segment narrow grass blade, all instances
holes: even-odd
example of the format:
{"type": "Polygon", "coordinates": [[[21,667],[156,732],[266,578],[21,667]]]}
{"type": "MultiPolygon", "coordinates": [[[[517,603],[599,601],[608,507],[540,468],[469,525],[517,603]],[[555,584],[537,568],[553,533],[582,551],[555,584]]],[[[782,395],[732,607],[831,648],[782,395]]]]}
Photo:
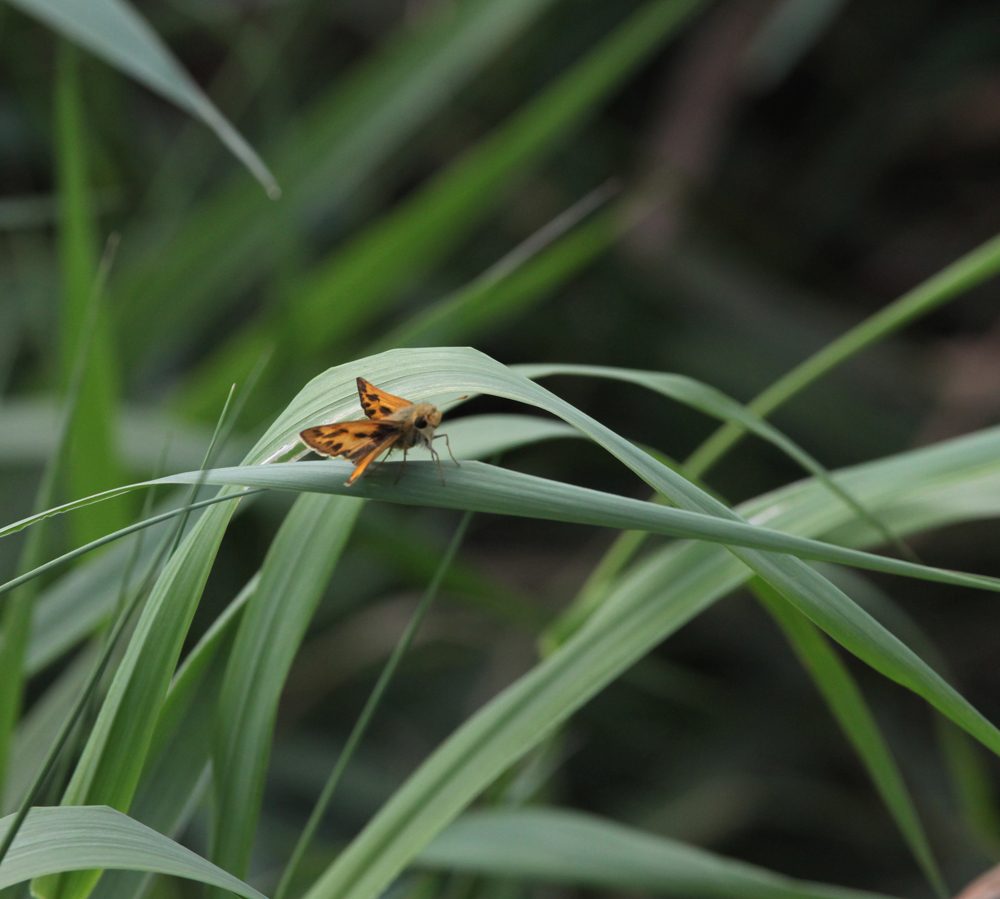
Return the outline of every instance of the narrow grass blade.
{"type": "MultiPolygon", "coordinates": [[[[1000,235],[985,242],[841,336],[785,375],[747,405],[750,410],[764,417],[848,359],[945,303],[1000,273],[1000,235]]],[[[746,432],[742,424],[730,423],[717,430],[687,461],[692,473],[702,474],[718,460],[746,432]]]]}
{"type": "MultiPolygon", "coordinates": [[[[118,240],[110,241],[103,262],[98,266],[96,229],[90,204],[89,147],[81,89],[77,48],[60,40],[56,82],[57,168],[60,200],[59,255],[61,284],[59,374],[64,389],[69,383],[88,317],[93,317],[93,333],[77,402],[72,417],[66,462],[70,497],[87,496],[127,481],[118,459],[115,433],[118,387],[117,356],[106,311],[100,301],[118,240]]],[[[71,533],[76,543],[86,542],[126,524],[130,517],[128,501],[122,500],[74,513],[71,520],[71,533]]]]}
{"type": "MultiPolygon", "coordinates": [[[[667,536],[706,540],[729,545],[791,554],[806,559],[846,564],[866,569],[998,592],[1000,578],[940,569],[791,535],[760,526],[595,491],[470,461],[450,472],[443,486],[435,463],[408,462],[405,477],[396,483],[400,463],[386,463],[382,470],[346,487],[344,480],[352,470],[349,463],[326,461],[215,469],[204,474],[207,483],[346,495],[405,504],[547,519],[621,529],[639,529],[667,536]]],[[[167,476],[154,484],[196,483],[201,472],[167,476]]]]}
{"type": "Polygon", "coordinates": [[[260,582],[244,611],[220,693],[213,745],[214,827],[211,854],[213,861],[232,873],[245,874],[257,824],[278,701],[294,656],[364,503],[362,499],[312,495],[298,498],[271,545],[260,574],[260,582]]]}
{"type": "Polygon", "coordinates": [[[897,764],[855,680],[819,631],[770,586],[755,578],[751,582],[751,589],[778,624],[821,693],[843,732],[853,746],[927,880],[939,897],[950,896],[913,802],[897,764]]]}
{"type": "Polygon", "coordinates": [[[40,20],[70,40],[86,48],[112,65],[203,121],[260,182],[273,199],[281,194],[276,182],[257,154],[207,97],[177,61],[163,42],[131,4],[121,0],[81,0],[69,4],[53,0],[12,0],[13,4],[27,14],[40,20]]]}
{"type": "Polygon", "coordinates": [[[374,343],[369,349],[371,353],[398,347],[451,345],[460,340],[468,342],[477,335],[520,312],[529,304],[547,294],[607,248],[617,234],[617,213],[606,211],[584,226],[580,224],[606,201],[618,187],[613,181],[590,193],[550,222],[467,285],[424,309],[374,343]]]}
{"type": "Polygon", "coordinates": [[[438,837],[415,861],[419,867],[446,869],[502,878],[571,885],[600,890],[652,892],[656,894],[741,899],[873,899],[879,894],[793,879],[757,866],[719,856],[699,848],[592,815],[567,809],[541,807],[521,809],[470,813],[460,818],[438,837]]]}
{"type": "MultiPolygon", "coordinates": [[[[0,866],[0,889],[45,875],[90,868],[94,866],[151,871],[182,877],[221,887],[248,899],[265,899],[262,894],[179,844],[112,809],[99,807],[61,807],[33,809],[19,832],[9,853],[0,866]]],[[[13,816],[0,819],[0,839],[10,826],[13,816]]]]}
{"type": "Polygon", "coordinates": [[[568,365],[514,365],[515,370],[532,379],[559,374],[604,377],[637,384],[677,400],[725,422],[738,423],[747,430],[775,446],[796,462],[842,500],[860,517],[882,533],[887,543],[892,545],[911,561],[915,561],[911,550],[903,544],[846,491],[833,480],[824,466],[789,438],[752,411],[720,391],[690,377],[671,373],[649,372],[602,366],[568,365]]]}
{"type": "Polygon", "coordinates": [[[357,748],[363,739],[373,716],[400,663],[412,644],[431,604],[434,600],[466,534],[473,513],[465,512],[422,598],[384,667],[336,762],[305,827],[298,840],[277,887],[274,899],[285,899],[298,871],[301,862],[330,803],[344,773],[357,748]]]}

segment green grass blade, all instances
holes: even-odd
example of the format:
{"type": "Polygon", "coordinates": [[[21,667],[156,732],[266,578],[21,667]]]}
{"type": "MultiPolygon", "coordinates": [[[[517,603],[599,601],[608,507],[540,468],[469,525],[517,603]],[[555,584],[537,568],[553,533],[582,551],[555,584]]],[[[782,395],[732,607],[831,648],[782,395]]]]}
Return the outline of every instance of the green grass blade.
{"type": "MultiPolygon", "coordinates": [[[[748,404],[748,408],[763,418],[848,359],[945,303],[996,275],[1000,268],[1000,234],[979,246],[856,326],[793,369],[748,404]]],[[[742,425],[730,423],[719,429],[688,459],[688,466],[693,473],[701,475],[738,441],[746,430],[742,425]]]]}
{"type": "MultiPolygon", "coordinates": [[[[187,849],[126,816],[107,807],[56,807],[34,809],[28,816],[0,870],[0,889],[46,875],[89,868],[94,866],[151,871],[182,877],[221,887],[248,899],[265,899],[261,893],[187,849]]],[[[13,815],[0,820],[0,839],[10,827],[13,815]]]]}
{"type": "Polygon", "coordinates": [[[245,874],[257,824],[278,701],[292,661],[364,503],[361,499],[312,495],[299,497],[271,545],[261,571],[260,581],[243,614],[220,694],[213,750],[214,829],[211,854],[213,861],[232,873],[245,874]]]}
{"type": "Polygon", "coordinates": [[[867,769],[870,777],[929,883],[940,898],[950,895],[941,874],[915,806],[893,756],[856,682],[820,632],[768,585],[754,577],[750,587],[778,624],[821,693],[841,728],[867,769]]]}
{"type": "Polygon", "coordinates": [[[486,876],[572,885],[599,890],[650,892],[663,895],[729,897],[735,899],[872,899],[878,894],[793,879],[756,866],[719,856],[699,848],[592,815],[566,809],[543,807],[470,813],[457,820],[416,859],[419,866],[482,874],[486,876]]]}
{"type": "Polygon", "coordinates": [[[204,122],[261,183],[273,199],[281,194],[277,184],[262,160],[196,84],[149,25],[130,4],[122,0],[81,0],[68,4],[52,0],[12,0],[13,5],[43,22],[69,40],[83,47],[204,122]]]}
{"type": "Polygon", "coordinates": [[[752,411],[717,389],[689,377],[671,373],[649,372],[603,366],[559,365],[514,365],[515,370],[532,379],[558,374],[569,374],[610,378],[640,385],[669,397],[729,423],[738,423],[745,429],[772,444],[796,462],[842,500],[860,517],[882,533],[886,541],[893,545],[912,561],[912,553],[854,498],[831,478],[826,468],[792,440],[752,411]]]}
{"type": "Polygon", "coordinates": [[[401,661],[410,648],[430,607],[433,602],[467,532],[473,513],[465,512],[419,603],[382,670],[378,679],[344,745],[290,857],[275,892],[274,899],[285,899],[317,829],[327,811],[344,772],[366,733],[373,716],[401,661]]]}
{"type": "MultiPolygon", "coordinates": [[[[1000,591],[1000,579],[937,568],[787,534],[768,528],[673,508],[544,479],[471,461],[449,472],[443,486],[435,463],[407,462],[406,476],[396,483],[400,463],[385,463],[382,471],[366,476],[349,487],[343,482],[352,470],[349,463],[322,461],[210,470],[204,474],[207,483],[332,494],[414,505],[536,518],[620,529],[641,529],[666,536],[705,540],[733,546],[791,554],[806,559],[851,565],[861,568],[995,592],[1000,591]]],[[[196,483],[202,475],[201,471],[168,476],[152,484],[196,483]]]]}
{"type": "MultiPolygon", "coordinates": [[[[303,286],[282,299],[292,336],[285,352],[294,347],[296,358],[351,339],[384,308],[394,291],[434,265],[463,240],[472,226],[485,218],[508,189],[510,178],[537,160],[583,121],[611,91],[642,64],[686,19],[701,0],[650,0],[513,118],[415,194],[338,251],[308,275],[303,286]]],[[[224,345],[194,377],[180,401],[183,407],[199,414],[217,400],[222,387],[241,375],[274,324],[258,319],[224,345]]]]}
{"type": "MultiPolygon", "coordinates": [[[[99,301],[113,252],[112,248],[99,270],[97,256],[97,237],[90,203],[89,152],[81,91],[78,53],[72,45],[62,40],[59,47],[56,88],[57,161],[60,202],[59,250],[61,286],[60,331],[60,379],[64,387],[68,384],[91,307],[97,304],[90,349],[72,419],[66,462],[70,496],[88,496],[126,481],[118,459],[114,435],[118,388],[115,367],[116,355],[105,310],[99,301]]],[[[73,514],[71,532],[76,543],[83,543],[127,523],[130,505],[123,500],[73,514]]]]}
{"type": "MultiPolygon", "coordinates": [[[[505,768],[540,740],[621,669],[617,666],[634,660],[713,598],[710,591],[686,594],[684,603],[668,603],[661,584],[650,609],[655,625],[641,613],[630,614],[610,601],[565,645],[456,732],[379,813],[309,893],[310,899],[335,895],[352,899],[369,899],[381,891],[432,837],[505,768]],[[610,637],[603,628],[640,629],[610,637]]],[[[418,400],[472,390],[517,400],[549,410],[593,438],[650,484],[687,510],[705,512],[726,525],[740,524],[739,516],[599,423],[534,383],[470,349],[394,351],[334,369],[311,381],[259,442],[258,451],[270,455],[287,447],[290,436],[322,409],[334,411],[349,407],[350,382],[359,370],[389,390],[418,400]]],[[[994,751],[1000,753],[1000,732],[937,674],[826,579],[799,560],[753,550],[729,548],[738,561],[734,574],[738,581],[747,564],[842,645],[882,673],[917,693],[994,751]]],[[[709,547],[699,547],[719,570],[714,576],[727,571],[709,547]]]]}
{"type": "MultiPolygon", "coordinates": [[[[217,717],[219,696],[235,634],[245,608],[260,582],[259,572],[247,584],[191,650],[173,679],[155,728],[146,762],[129,811],[130,817],[172,838],[185,826],[208,785],[212,737],[217,717]]],[[[150,874],[117,870],[105,871],[92,894],[93,899],[129,899],[142,895],[150,874]]]]}

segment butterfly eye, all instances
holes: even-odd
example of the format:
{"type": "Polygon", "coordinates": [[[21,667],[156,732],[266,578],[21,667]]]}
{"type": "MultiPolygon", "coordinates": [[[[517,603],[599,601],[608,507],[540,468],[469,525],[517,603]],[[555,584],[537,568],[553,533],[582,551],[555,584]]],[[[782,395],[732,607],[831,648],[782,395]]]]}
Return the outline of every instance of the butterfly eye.
{"type": "Polygon", "coordinates": [[[424,416],[420,416],[415,420],[415,424],[416,428],[421,429],[425,428],[427,425],[427,421],[424,416]]]}

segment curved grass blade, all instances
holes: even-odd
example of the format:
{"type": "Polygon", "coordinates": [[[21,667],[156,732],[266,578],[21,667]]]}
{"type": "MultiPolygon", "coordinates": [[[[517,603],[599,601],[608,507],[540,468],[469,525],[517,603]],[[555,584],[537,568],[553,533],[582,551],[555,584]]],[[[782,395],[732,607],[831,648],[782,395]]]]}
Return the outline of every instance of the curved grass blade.
{"type": "Polygon", "coordinates": [[[211,845],[212,861],[233,873],[245,875],[259,813],[278,702],[290,667],[318,603],[364,504],[359,498],[304,495],[297,500],[272,543],[260,573],[260,582],[243,613],[220,692],[213,743],[213,785],[216,815],[211,845]]]}
{"type": "Polygon", "coordinates": [[[941,899],[950,895],[905,782],[892,754],[855,680],[816,627],[768,585],[754,577],[749,586],[778,624],[821,693],[839,725],[867,769],[884,803],[892,816],[929,884],[941,899]]]}
{"type": "Polygon", "coordinates": [[[73,3],[65,3],[58,0],[10,0],[14,5],[96,55],[204,122],[259,181],[273,200],[280,196],[279,186],[261,159],[234,127],[220,112],[183,68],[156,33],[131,5],[123,0],[79,0],[73,3]]]}
{"type": "MultiPolygon", "coordinates": [[[[0,866],[0,889],[46,875],[91,868],[95,866],[158,872],[194,880],[221,887],[247,899],[265,899],[261,893],[179,844],[110,808],[98,807],[50,807],[33,809],[18,834],[8,855],[0,866]]],[[[8,832],[13,816],[0,819],[0,838],[8,832]]]]}
{"type": "MultiPolygon", "coordinates": [[[[407,462],[406,476],[396,483],[399,463],[386,463],[379,472],[369,475],[347,487],[343,481],[352,469],[349,463],[332,460],[214,469],[203,475],[210,484],[348,495],[405,504],[538,518],[620,529],[640,529],[666,536],[696,539],[794,555],[806,559],[839,563],[877,571],[998,592],[1000,578],[945,570],[792,535],[757,525],[674,508],[566,484],[470,461],[449,472],[444,486],[434,463],[407,462]]],[[[172,484],[197,482],[200,472],[167,476],[153,483],[172,484]]]]}
{"type": "Polygon", "coordinates": [[[576,885],[593,889],[639,891],[666,895],[763,899],[875,899],[879,894],[799,880],[593,815],[567,809],[540,807],[469,813],[461,817],[430,844],[416,860],[416,866],[482,874],[493,877],[576,885]]]}
{"type": "Polygon", "coordinates": [[[851,508],[857,515],[883,534],[885,540],[911,561],[917,561],[911,550],[896,537],[852,496],[832,479],[824,466],[780,431],[749,409],[715,388],[687,376],[670,373],[651,372],[601,366],[545,364],[513,366],[513,369],[532,379],[560,374],[602,377],[633,383],[662,394],[726,422],[738,423],[745,429],[772,444],[796,462],[851,508]]]}
{"type": "MultiPolygon", "coordinates": [[[[790,371],[748,404],[747,408],[763,418],[843,362],[950,300],[1000,273],[1000,234],[979,246],[856,326],[790,371]]],[[[693,473],[701,475],[734,445],[746,431],[742,424],[728,423],[718,430],[692,455],[687,464],[693,473]]]]}
{"type": "Polygon", "coordinates": [[[434,600],[466,534],[472,515],[467,511],[463,516],[419,603],[386,663],[334,766],[305,827],[298,840],[274,894],[274,899],[285,899],[305,854],[327,810],[346,768],[367,731],[370,722],[400,663],[412,644],[431,604],[434,600]]]}

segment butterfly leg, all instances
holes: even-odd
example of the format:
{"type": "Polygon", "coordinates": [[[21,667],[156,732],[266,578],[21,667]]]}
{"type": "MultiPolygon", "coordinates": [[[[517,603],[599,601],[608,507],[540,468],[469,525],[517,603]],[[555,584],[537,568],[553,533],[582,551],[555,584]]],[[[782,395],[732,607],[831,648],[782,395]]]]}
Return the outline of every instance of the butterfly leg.
{"type": "Polygon", "coordinates": [[[449,454],[456,465],[460,467],[460,463],[458,461],[454,456],[452,451],[450,447],[450,442],[447,434],[439,434],[434,437],[435,440],[441,438],[445,439],[449,454]]]}
{"type": "Polygon", "coordinates": [[[394,481],[394,485],[398,484],[399,481],[405,469],[406,462],[408,449],[404,447],[403,454],[403,461],[399,473],[394,481]]]}
{"type": "Polygon", "coordinates": [[[427,445],[430,452],[437,465],[439,472],[439,476],[441,480],[442,486],[446,486],[439,455],[433,448],[432,444],[428,443],[427,445]]]}
{"type": "Polygon", "coordinates": [[[390,447],[388,452],[380,459],[374,469],[372,469],[372,474],[376,473],[383,463],[384,463],[391,453],[393,447],[390,447]]]}

